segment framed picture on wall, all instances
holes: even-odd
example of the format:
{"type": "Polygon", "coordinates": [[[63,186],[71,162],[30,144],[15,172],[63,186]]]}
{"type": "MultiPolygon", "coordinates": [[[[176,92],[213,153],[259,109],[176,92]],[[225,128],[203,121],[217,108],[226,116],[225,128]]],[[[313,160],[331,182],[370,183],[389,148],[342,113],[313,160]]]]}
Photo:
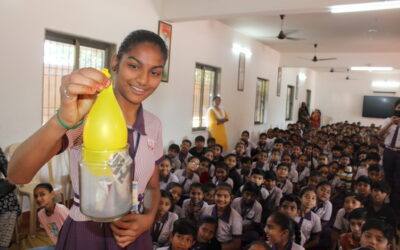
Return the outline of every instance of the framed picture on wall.
{"type": "Polygon", "coordinates": [[[279,98],[281,90],[282,72],[282,68],[280,67],[278,67],[278,71],[277,82],[277,95],[279,98]]]}
{"type": "Polygon", "coordinates": [[[164,41],[168,50],[168,57],[166,62],[164,68],[162,76],[162,81],[164,82],[168,82],[169,78],[170,56],[171,47],[172,29],[172,25],[164,22],[163,21],[159,21],[158,30],[158,34],[164,41]]]}
{"type": "Polygon", "coordinates": [[[244,87],[245,71],[245,53],[241,52],[240,51],[239,57],[239,61],[238,78],[238,83],[237,90],[240,91],[244,91],[244,87]]]}

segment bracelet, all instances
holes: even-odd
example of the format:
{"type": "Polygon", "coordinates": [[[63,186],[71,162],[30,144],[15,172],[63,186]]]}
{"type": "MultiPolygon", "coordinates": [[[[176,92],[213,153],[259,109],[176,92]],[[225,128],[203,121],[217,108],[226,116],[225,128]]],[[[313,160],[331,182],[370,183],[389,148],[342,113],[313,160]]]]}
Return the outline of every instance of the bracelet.
{"type": "Polygon", "coordinates": [[[58,122],[65,128],[70,130],[71,129],[75,129],[79,127],[83,124],[84,120],[83,118],[77,125],[76,125],[72,127],[71,127],[67,125],[63,122],[62,121],[59,116],[59,109],[57,109],[56,112],[56,117],[58,122]]]}

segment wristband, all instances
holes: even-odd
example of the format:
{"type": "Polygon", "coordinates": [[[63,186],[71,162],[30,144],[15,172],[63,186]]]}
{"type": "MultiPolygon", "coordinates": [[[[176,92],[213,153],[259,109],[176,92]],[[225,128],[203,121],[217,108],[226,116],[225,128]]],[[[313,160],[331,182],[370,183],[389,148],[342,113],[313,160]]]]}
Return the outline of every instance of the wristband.
{"type": "Polygon", "coordinates": [[[62,121],[59,116],[59,109],[57,109],[56,112],[56,116],[57,120],[60,124],[61,125],[65,128],[70,130],[71,129],[75,129],[79,127],[83,124],[84,120],[83,118],[77,125],[71,127],[67,125],[63,122],[62,121]]]}

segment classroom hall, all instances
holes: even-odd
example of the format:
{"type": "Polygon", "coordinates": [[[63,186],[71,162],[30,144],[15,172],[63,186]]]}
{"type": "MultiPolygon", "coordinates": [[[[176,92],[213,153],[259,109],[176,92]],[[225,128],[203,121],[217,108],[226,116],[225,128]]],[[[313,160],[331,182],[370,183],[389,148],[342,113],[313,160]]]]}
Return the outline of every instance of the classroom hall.
{"type": "MultiPolygon", "coordinates": [[[[309,113],[318,108],[321,112],[321,126],[347,121],[367,126],[374,124],[379,128],[385,119],[363,116],[363,105],[365,96],[399,98],[400,94],[400,12],[399,8],[361,12],[341,13],[331,13],[331,7],[337,5],[375,2],[370,0],[343,1],[339,0],[319,1],[297,0],[268,1],[258,0],[205,0],[201,1],[183,0],[49,1],[4,0],[0,2],[0,31],[2,35],[0,50],[1,100],[0,146],[3,150],[12,144],[24,141],[54,115],[60,103],[60,88],[61,76],[81,67],[109,68],[109,63],[124,37],[133,30],[142,29],[150,30],[166,38],[169,55],[165,74],[157,90],[143,102],[143,107],[158,117],[162,124],[162,137],[164,154],[170,144],[181,144],[183,138],[193,141],[198,136],[208,137],[206,111],[211,106],[213,97],[220,96],[223,108],[230,117],[226,127],[228,147],[225,152],[232,152],[243,130],[249,131],[251,141],[257,142],[259,135],[271,128],[284,128],[298,121],[298,111],[302,103],[306,103],[309,113]],[[369,68],[363,71],[351,70],[355,67],[387,67],[376,70],[369,68]]],[[[41,181],[50,181],[60,187],[67,201],[73,198],[69,177],[68,160],[66,155],[55,156],[51,169],[43,167],[36,177],[41,181]]],[[[33,207],[29,198],[24,196],[19,232],[23,237],[39,228],[31,228],[29,212],[33,207]]]]}

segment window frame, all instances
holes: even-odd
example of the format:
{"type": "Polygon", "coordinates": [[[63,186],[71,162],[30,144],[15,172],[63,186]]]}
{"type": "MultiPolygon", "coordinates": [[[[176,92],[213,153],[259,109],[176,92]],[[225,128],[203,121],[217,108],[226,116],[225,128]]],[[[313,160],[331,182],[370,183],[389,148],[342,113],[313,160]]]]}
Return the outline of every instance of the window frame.
{"type": "Polygon", "coordinates": [[[255,108],[254,123],[256,125],[261,125],[266,123],[266,118],[265,113],[268,100],[269,80],[263,78],[257,77],[256,88],[255,108]],[[261,98],[262,100],[260,106],[262,106],[262,113],[257,107],[258,102],[261,98]],[[265,90],[263,91],[258,92],[258,85],[259,81],[261,84],[261,90],[265,90]],[[260,121],[256,120],[257,118],[257,114],[261,115],[261,117],[262,117],[260,121]]]}
{"type": "Polygon", "coordinates": [[[290,99],[288,100],[290,101],[286,100],[285,120],[285,121],[289,121],[293,120],[293,115],[294,99],[294,95],[295,87],[292,85],[287,85],[287,92],[286,97],[290,99]],[[287,116],[288,110],[289,108],[289,117],[287,116]],[[288,95],[290,91],[290,93],[289,97],[288,95]],[[288,105],[289,102],[289,107],[288,105]]]}

